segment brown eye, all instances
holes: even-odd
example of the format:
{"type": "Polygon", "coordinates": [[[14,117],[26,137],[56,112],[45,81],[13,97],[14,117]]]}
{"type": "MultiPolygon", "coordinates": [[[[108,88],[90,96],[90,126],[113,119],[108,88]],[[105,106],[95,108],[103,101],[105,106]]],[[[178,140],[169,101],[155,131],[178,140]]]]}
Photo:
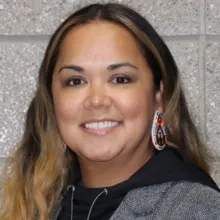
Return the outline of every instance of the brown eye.
{"type": "Polygon", "coordinates": [[[113,83],[118,84],[126,84],[131,82],[131,81],[130,77],[122,76],[119,76],[115,77],[112,81],[113,83]]]}
{"type": "Polygon", "coordinates": [[[73,86],[71,87],[75,86],[78,86],[82,84],[85,84],[85,80],[84,80],[80,78],[73,78],[69,80],[68,80],[66,84],[68,85],[66,86],[73,86]]]}

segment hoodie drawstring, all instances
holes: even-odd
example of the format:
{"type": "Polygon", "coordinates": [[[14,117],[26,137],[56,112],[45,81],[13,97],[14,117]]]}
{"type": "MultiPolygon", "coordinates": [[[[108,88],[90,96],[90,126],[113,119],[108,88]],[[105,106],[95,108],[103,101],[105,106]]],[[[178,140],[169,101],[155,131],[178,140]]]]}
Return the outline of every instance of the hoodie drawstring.
{"type": "Polygon", "coordinates": [[[71,219],[70,220],[74,219],[73,218],[73,199],[75,188],[73,185],[69,185],[71,186],[68,186],[67,190],[68,192],[69,188],[72,188],[71,203],[71,219]]]}
{"type": "Polygon", "coordinates": [[[90,216],[93,208],[95,204],[95,203],[100,196],[105,193],[107,197],[108,193],[107,189],[103,189],[105,190],[103,191],[99,194],[97,195],[93,202],[91,206],[88,214],[87,219],[88,220],[90,219],[90,216]]]}
{"type": "MultiPolygon", "coordinates": [[[[89,220],[92,212],[93,206],[94,208],[95,203],[99,197],[103,194],[105,194],[107,197],[108,193],[108,192],[106,188],[102,191],[102,192],[97,195],[92,204],[89,211],[87,218],[87,220],[89,220]]],[[[75,188],[73,185],[69,185],[71,186],[68,186],[67,191],[71,188],[72,188],[71,203],[71,219],[69,220],[73,220],[73,200],[75,188]]]]}

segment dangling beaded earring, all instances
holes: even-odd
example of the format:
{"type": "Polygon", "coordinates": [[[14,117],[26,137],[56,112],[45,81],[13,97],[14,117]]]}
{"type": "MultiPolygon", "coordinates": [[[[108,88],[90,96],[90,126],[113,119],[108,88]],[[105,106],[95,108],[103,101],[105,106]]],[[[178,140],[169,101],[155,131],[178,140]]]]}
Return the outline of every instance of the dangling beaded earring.
{"type": "Polygon", "coordinates": [[[152,138],[152,142],[155,148],[160,151],[161,149],[162,151],[165,147],[167,138],[166,130],[162,116],[162,113],[160,111],[156,111],[154,117],[152,129],[151,134],[152,138]]]}

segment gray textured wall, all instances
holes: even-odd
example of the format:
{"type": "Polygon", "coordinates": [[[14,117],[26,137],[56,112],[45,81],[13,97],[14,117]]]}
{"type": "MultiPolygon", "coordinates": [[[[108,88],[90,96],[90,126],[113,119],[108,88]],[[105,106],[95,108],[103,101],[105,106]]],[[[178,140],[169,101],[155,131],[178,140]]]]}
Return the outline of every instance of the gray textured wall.
{"type": "MultiPolygon", "coordinates": [[[[135,8],[149,20],[166,41],[173,54],[176,59],[179,66],[190,108],[203,137],[208,144],[210,150],[220,154],[220,99],[219,95],[220,91],[220,0],[118,0],[118,2],[125,3],[135,8]]],[[[87,4],[99,2],[94,0],[22,0],[0,0],[0,7],[0,91],[0,168],[6,157],[10,155],[10,151],[17,140],[22,136],[23,117],[35,89],[37,72],[47,43],[51,34],[62,20],[75,9],[87,4]]],[[[220,184],[220,167],[218,170],[218,161],[213,161],[213,175],[216,181],[220,184]]]]}

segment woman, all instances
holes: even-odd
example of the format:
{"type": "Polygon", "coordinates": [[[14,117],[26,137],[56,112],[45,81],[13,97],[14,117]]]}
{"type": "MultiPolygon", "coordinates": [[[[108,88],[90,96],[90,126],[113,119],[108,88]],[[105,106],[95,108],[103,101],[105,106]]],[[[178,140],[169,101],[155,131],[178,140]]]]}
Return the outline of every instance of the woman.
{"type": "Polygon", "coordinates": [[[174,220],[193,219],[220,219],[220,196],[218,188],[208,174],[209,168],[204,158],[205,151],[189,114],[175,62],[166,45],[147,21],[136,12],[120,4],[94,4],[77,11],[62,23],[51,39],[41,66],[37,90],[28,110],[23,138],[11,163],[11,170],[5,184],[5,201],[0,220],[13,219],[26,220],[33,219],[48,220],[75,219],[80,220],[107,219],[116,220],[151,219],[155,220],[164,219],[174,220]]]}

